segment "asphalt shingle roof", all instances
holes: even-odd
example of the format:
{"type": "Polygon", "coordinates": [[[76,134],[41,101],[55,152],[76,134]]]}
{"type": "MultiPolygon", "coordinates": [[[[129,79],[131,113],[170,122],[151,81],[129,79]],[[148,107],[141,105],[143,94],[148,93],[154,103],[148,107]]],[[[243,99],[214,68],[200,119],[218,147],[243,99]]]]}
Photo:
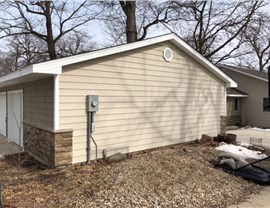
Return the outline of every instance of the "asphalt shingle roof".
{"type": "Polygon", "coordinates": [[[226,73],[226,70],[231,69],[236,70],[240,72],[242,72],[255,76],[259,78],[268,79],[268,73],[264,71],[261,72],[261,71],[250,69],[245,68],[241,67],[231,66],[232,65],[227,65],[221,64],[223,65],[218,65],[218,69],[219,68],[224,72],[226,73]]]}
{"type": "Polygon", "coordinates": [[[235,95],[244,96],[242,95],[247,96],[248,96],[248,94],[235,88],[227,88],[227,95],[235,95]]]}

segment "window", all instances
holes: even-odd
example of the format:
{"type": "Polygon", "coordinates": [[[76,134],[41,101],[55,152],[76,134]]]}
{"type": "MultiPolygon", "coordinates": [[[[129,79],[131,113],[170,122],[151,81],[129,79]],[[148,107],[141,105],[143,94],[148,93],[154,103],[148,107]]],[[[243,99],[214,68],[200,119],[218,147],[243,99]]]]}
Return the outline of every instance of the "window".
{"type": "Polygon", "coordinates": [[[234,103],[234,111],[237,112],[239,111],[239,98],[235,98],[234,103]]]}
{"type": "Polygon", "coordinates": [[[270,112],[270,108],[269,101],[268,102],[269,98],[263,98],[263,111],[268,112],[270,112]]]}

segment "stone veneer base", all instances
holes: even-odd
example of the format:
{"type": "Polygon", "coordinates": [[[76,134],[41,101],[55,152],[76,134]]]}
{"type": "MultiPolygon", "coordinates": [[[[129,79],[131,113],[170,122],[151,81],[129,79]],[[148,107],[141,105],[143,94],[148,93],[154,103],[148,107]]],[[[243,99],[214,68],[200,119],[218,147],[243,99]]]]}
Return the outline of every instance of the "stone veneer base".
{"type": "Polygon", "coordinates": [[[228,116],[221,116],[221,132],[219,132],[223,135],[226,134],[226,127],[229,126],[240,126],[241,124],[241,115],[230,115],[228,116]]]}
{"type": "Polygon", "coordinates": [[[55,167],[72,164],[72,144],[73,130],[70,129],[66,130],[59,130],[55,131],[47,129],[32,123],[24,122],[23,126],[24,150],[36,159],[49,167],[55,167]]]}

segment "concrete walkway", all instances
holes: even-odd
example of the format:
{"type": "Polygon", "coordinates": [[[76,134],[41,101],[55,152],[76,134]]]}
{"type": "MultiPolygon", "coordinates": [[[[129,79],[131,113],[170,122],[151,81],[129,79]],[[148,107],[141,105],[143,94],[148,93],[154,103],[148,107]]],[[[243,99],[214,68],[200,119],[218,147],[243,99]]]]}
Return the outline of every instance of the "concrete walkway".
{"type": "MultiPolygon", "coordinates": [[[[226,133],[235,134],[237,135],[237,141],[240,141],[248,143],[251,141],[255,144],[270,148],[270,132],[253,130],[254,129],[239,129],[237,130],[231,130],[226,132],[226,133]],[[256,140],[261,138],[261,143],[256,143],[256,140]]],[[[270,208],[270,186],[266,186],[262,192],[258,194],[254,194],[252,195],[246,200],[244,202],[237,205],[233,205],[228,207],[229,208],[270,208]]]]}
{"type": "Polygon", "coordinates": [[[254,194],[250,196],[250,198],[245,201],[244,202],[237,205],[233,205],[228,207],[229,208],[269,208],[270,206],[270,186],[268,186],[259,194],[254,194]]]}
{"type": "MultiPolygon", "coordinates": [[[[252,144],[263,145],[262,146],[270,147],[270,132],[265,131],[261,131],[250,129],[238,129],[236,130],[230,130],[225,132],[228,134],[236,134],[237,136],[237,141],[241,141],[245,142],[250,143],[250,139],[251,140],[255,143],[252,144]],[[261,139],[261,144],[260,143],[256,143],[256,139],[257,140],[260,139],[261,139]]],[[[270,208],[270,205],[269,206],[270,208]]]]}
{"type": "Polygon", "coordinates": [[[21,151],[18,145],[15,144],[11,142],[8,142],[1,134],[0,136],[0,154],[3,155],[7,155],[11,154],[18,153],[21,151]]]}

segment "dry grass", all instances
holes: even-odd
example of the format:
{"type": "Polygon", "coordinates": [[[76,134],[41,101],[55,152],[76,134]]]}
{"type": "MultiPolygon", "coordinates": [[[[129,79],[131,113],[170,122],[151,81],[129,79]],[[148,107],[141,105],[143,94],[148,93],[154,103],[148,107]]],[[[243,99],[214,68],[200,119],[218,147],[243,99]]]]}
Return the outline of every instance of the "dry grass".
{"type": "Polygon", "coordinates": [[[237,203],[245,199],[248,195],[259,191],[261,187],[253,183],[228,174],[214,168],[213,166],[219,152],[211,147],[202,147],[194,145],[180,145],[173,148],[168,148],[152,151],[148,151],[142,154],[136,154],[131,158],[120,163],[108,164],[102,161],[97,162],[84,166],[75,166],[58,169],[44,169],[30,157],[26,155],[22,156],[22,163],[18,173],[17,156],[9,157],[0,162],[0,171],[1,181],[4,185],[3,200],[6,205],[12,207],[129,207],[225,207],[228,205],[237,203]]]}

